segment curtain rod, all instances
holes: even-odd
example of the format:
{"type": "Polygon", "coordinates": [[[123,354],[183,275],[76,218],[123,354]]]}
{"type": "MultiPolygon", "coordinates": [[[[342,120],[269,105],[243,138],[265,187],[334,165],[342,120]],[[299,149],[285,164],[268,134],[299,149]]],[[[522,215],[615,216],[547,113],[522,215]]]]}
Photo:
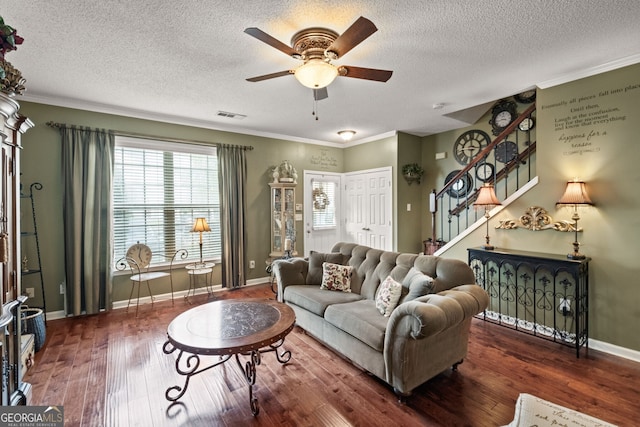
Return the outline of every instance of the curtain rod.
{"type": "MultiPolygon", "coordinates": [[[[115,136],[138,138],[151,139],[164,141],[168,142],[185,143],[210,146],[213,145],[217,145],[226,148],[239,148],[250,151],[254,149],[254,146],[234,145],[217,143],[181,138],[172,138],[161,136],[140,133],[111,130],[115,136]]],[[[69,125],[50,121],[45,124],[50,127],[59,129],[68,128],[86,128],[82,126],[69,125]]],[[[93,129],[87,128],[89,130],[93,131],[93,129]]]]}

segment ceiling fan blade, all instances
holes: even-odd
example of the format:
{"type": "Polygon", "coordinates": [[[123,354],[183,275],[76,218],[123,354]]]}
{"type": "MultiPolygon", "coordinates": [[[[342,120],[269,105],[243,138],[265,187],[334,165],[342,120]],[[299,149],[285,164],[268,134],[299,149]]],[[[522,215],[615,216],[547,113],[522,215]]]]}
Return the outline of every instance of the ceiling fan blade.
{"type": "Polygon", "coordinates": [[[377,31],[377,27],[369,20],[361,16],[343,33],[335,40],[327,50],[327,51],[331,51],[336,53],[338,57],[342,57],[349,51],[371,35],[372,34],[377,31]]]}
{"type": "Polygon", "coordinates": [[[288,75],[293,74],[293,70],[285,70],[287,71],[282,71],[274,73],[249,78],[245,79],[250,82],[257,82],[265,80],[274,78],[288,75]]]}
{"type": "Polygon", "coordinates": [[[314,101],[319,101],[328,98],[328,92],[326,87],[323,88],[315,89],[313,89],[314,101]]]}
{"type": "Polygon", "coordinates": [[[357,67],[351,66],[339,66],[339,75],[347,77],[363,79],[376,81],[385,82],[389,80],[393,73],[393,71],[368,68],[357,67]]]}
{"type": "Polygon", "coordinates": [[[249,27],[244,30],[244,32],[273,47],[281,51],[287,55],[296,58],[300,56],[293,48],[287,45],[273,37],[261,30],[255,27],[249,27]]]}

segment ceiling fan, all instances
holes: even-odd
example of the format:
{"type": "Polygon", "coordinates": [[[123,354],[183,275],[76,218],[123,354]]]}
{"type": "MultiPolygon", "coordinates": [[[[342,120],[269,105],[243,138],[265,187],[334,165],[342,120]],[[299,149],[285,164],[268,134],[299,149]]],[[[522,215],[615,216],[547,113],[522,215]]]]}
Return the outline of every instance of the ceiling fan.
{"type": "Polygon", "coordinates": [[[245,28],[244,32],[298,60],[302,60],[303,64],[297,68],[254,77],[245,80],[255,82],[293,74],[301,84],[314,90],[314,101],[327,98],[327,87],[338,76],[385,82],[392,76],[392,71],[350,66],[336,66],[330,62],[340,58],[375,32],[378,28],[369,20],[361,16],[341,35],[330,29],[316,27],[304,29],[294,34],[291,40],[291,47],[285,44],[256,27],[245,28]]]}

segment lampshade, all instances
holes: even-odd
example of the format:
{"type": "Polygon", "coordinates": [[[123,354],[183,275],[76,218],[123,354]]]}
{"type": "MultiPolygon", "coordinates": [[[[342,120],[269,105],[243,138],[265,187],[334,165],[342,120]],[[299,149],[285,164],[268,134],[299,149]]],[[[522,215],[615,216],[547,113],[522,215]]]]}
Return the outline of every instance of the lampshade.
{"type": "Polygon", "coordinates": [[[349,141],[352,139],[356,132],[352,130],[341,130],[343,131],[339,131],[338,134],[342,139],[344,141],[349,141]]]}
{"type": "Polygon", "coordinates": [[[501,205],[500,201],[498,200],[494,190],[494,186],[490,183],[486,183],[480,188],[478,196],[475,202],[473,203],[474,207],[480,208],[487,209],[492,207],[501,205]]]}
{"type": "Polygon", "coordinates": [[[323,88],[331,84],[338,74],[337,68],[321,59],[312,59],[307,62],[295,70],[294,74],[297,80],[303,85],[309,88],[316,89],[323,88]]]}
{"type": "Polygon", "coordinates": [[[575,181],[569,181],[565,190],[565,192],[560,199],[556,204],[558,206],[578,206],[582,205],[585,206],[589,205],[593,205],[593,203],[590,199],[587,193],[586,188],[585,182],[581,181],[573,180],[575,181]]]}
{"type": "Polygon", "coordinates": [[[196,219],[192,229],[191,228],[191,232],[210,232],[211,230],[206,220],[206,218],[202,217],[196,218],[196,219]]]}

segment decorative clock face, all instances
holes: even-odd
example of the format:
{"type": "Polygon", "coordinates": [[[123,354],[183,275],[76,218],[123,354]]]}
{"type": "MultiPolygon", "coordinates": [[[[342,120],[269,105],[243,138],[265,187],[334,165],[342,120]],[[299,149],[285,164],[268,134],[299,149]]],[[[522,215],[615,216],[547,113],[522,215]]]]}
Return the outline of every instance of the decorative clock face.
{"type": "MultiPolygon", "coordinates": [[[[473,180],[470,174],[466,173],[448,188],[447,192],[451,197],[456,198],[460,198],[464,197],[470,193],[473,185],[473,180]]],[[[455,170],[450,172],[445,179],[445,185],[449,183],[461,170],[455,170]]]]}
{"type": "Polygon", "coordinates": [[[515,102],[502,100],[495,105],[492,109],[492,117],[489,122],[492,126],[492,132],[494,135],[498,135],[510,124],[514,121],[517,116],[517,107],[515,102]]]}
{"type": "Polygon", "coordinates": [[[496,115],[494,120],[493,123],[497,126],[501,128],[504,128],[509,125],[509,124],[512,120],[512,116],[510,112],[508,111],[501,111],[496,115]]]}
{"type": "Polygon", "coordinates": [[[149,265],[152,255],[150,248],[146,245],[141,243],[136,244],[131,246],[126,253],[126,257],[133,259],[137,263],[139,268],[144,268],[149,265]]]}
{"type": "Polygon", "coordinates": [[[477,179],[483,182],[487,182],[492,180],[494,176],[495,168],[493,164],[484,162],[485,163],[479,163],[476,167],[475,175],[477,179]]]}
{"type": "Polygon", "coordinates": [[[533,119],[531,118],[526,118],[521,122],[520,122],[518,126],[521,131],[525,132],[531,130],[534,126],[535,124],[533,119]]]}
{"type": "Polygon", "coordinates": [[[514,95],[514,99],[518,102],[524,104],[533,102],[536,98],[536,90],[534,89],[530,89],[532,90],[528,90],[516,95],[514,95]]]}
{"type": "Polygon", "coordinates": [[[518,155],[518,149],[517,144],[511,141],[503,141],[496,146],[494,150],[494,154],[496,161],[499,161],[503,163],[508,163],[515,159],[518,155]]]}
{"type": "Polygon", "coordinates": [[[469,164],[473,158],[479,154],[490,142],[490,138],[488,134],[480,130],[470,130],[465,132],[458,137],[455,142],[453,152],[455,158],[460,164],[465,165],[469,164]]]}

